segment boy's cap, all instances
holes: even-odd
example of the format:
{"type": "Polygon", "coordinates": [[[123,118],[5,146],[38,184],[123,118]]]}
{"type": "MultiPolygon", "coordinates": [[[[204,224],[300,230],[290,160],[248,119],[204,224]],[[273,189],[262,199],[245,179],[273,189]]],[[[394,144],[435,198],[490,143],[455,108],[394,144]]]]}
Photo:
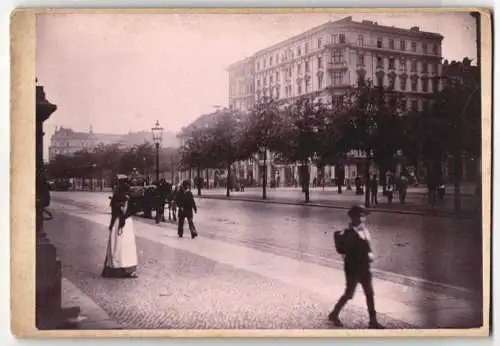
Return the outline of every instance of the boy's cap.
{"type": "Polygon", "coordinates": [[[360,205],[355,205],[351,207],[348,212],[348,215],[352,217],[353,216],[358,216],[367,215],[370,213],[367,209],[360,205]]]}

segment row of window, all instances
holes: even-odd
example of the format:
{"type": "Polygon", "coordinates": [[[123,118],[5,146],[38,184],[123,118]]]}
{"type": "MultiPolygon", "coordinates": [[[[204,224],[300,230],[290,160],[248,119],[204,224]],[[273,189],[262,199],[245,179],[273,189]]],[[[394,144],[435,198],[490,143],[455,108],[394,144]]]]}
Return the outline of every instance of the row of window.
{"type": "MultiPolygon", "coordinates": [[[[268,76],[264,76],[263,79],[257,79],[257,87],[265,86],[269,84],[273,84],[275,81],[280,83],[280,72],[276,71],[275,73],[268,76]]],[[[344,62],[343,56],[341,51],[334,50],[332,57],[332,62],[336,64],[344,62]]],[[[400,58],[399,62],[400,72],[407,72],[407,62],[405,58],[400,58]]],[[[417,60],[410,60],[410,72],[417,72],[417,67],[418,63],[417,60]]],[[[388,58],[388,69],[395,69],[396,63],[396,58],[388,58]]],[[[421,62],[421,73],[429,73],[429,64],[425,62],[421,62]]],[[[358,56],[358,66],[365,66],[365,58],[362,52],[358,56]]],[[[377,57],[376,68],[384,68],[383,57],[377,57]]],[[[438,63],[434,63],[430,65],[430,72],[434,73],[438,72],[438,63]]],[[[292,77],[292,67],[285,68],[285,75],[288,79],[292,77]]],[[[304,63],[304,70],[307,74],[311,70],[309,60],[304,63]]],[[[317,68],[323,68],[323,61],[322,57],[317,57],[317,68]]],[[[297,65],[297,73],[302,75],[302,62],[297,65]]]]}
{"type": "MultiPolygon", "coordinates": [[[[277,53],[273,56],[265,57],[257,60],[256,65],[257,72],[258,71],[274,65],[294,58],[294,51],[290,48],[282,54],[277,53]]],[[[376,42],[376,47],[381,49],[386,48],[393,50],[407,51],[407,40],[389,38],[377,37],[376,42]]],[[[439,46],[437,43],[431,44],[424,42],[410,41],[409,51],[414,53],[421,52],[425,54],[430,54],[439,55],[439,46]],[[420,44],[421,50],[417,49],[420,44]]],[[[348,43],[347,37],[345,33],[331,35],[330,43],[335,44],[343,44],[348,43]]],[[[309,43],[306,42],[303,47],[299,46],[296,50],[297,56],[302,56],[302,54],[308,54],[310,50],[309,43]]],[[[365,37],[362,33],[357,36],[357,45],[363,47],[371,46],[365,44],[365,37]]],[[[317,40],[316,48],[320,49],[324,47],[323,38],[319,37],[317,40]]]]}

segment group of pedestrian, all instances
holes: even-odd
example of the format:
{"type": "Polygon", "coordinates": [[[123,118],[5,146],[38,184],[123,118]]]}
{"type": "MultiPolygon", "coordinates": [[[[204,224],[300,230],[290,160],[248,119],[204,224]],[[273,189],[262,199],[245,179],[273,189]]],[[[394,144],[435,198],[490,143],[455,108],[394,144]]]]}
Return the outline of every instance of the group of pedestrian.
{"type": "MultiPolygon", "coordinates": [[[[127,182],[127,176],[123,175],[117,175],[117,183],[114,187],[112,197],[110,197],[111,217],[110,223],[108,227],[109,233],[108,241],[102,275],[104,277],[127,278],[137,278],[137,269],[138,261],[133,218],[134,212],[130,203],[130,188],[127,182]]],[[[183,181],[181,185],[176,189],[173,198],[177,207],[177,233],[179,238],[183,238],[185,218],[187,219],[192,240],[198,236],[198,235],[193,219],[195,213],[197,213],[197,207],[188,181],[183,181]]],[[[159,207],[157,210],[157,221],[160,217],[164,220],[163,214],[159,214],[159,207]]],[[[167,196],[159,190],[160,199],[167,196]]],[[[161,204],[165,208],[165,200],[161,204]]]]}
{"type": "MultiPolygon", "coordinates": [[[[386,197],[389,204],[392,204],[395,192],[397,191],[399,195],[399,200],[403,205],[406,199],[409,182],[407,177],[403,174],[398,178],[394,178],[393,174],[389,174],[386,178],[385,184],[383,190],[383,195],[386,197]]],[[[369,182],[369,188],[370,202],[373,204],[378,204],[379,183],[378,178],[375,173],[369,182]]]]}

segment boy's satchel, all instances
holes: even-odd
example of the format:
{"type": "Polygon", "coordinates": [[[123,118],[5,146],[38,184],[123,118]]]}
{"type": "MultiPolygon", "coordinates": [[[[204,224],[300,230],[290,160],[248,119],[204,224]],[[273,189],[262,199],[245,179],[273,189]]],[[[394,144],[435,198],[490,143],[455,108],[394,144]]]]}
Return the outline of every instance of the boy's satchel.
{"type": "Polygon", "coordinates": [[[346,246],[346,230],[341,230],[343,231],[335,231],[334,234],[334,240],[336,251],[340,254],[345,254],[346,246]]]}

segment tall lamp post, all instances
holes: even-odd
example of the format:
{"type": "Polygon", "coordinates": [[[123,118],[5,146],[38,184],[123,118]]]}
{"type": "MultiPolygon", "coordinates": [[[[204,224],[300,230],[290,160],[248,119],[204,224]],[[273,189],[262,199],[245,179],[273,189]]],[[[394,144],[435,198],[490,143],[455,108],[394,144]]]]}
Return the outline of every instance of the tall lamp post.
{"type": "Polygon", "coordinates": [[[155,145],[156,149],[156,179],[157,185],[159,182],[159,147],[162,140],[163,130],[163,129],[160,125],[158,119],[155,124],[155,127],[152,128],[153,141],[155,145]]]}

